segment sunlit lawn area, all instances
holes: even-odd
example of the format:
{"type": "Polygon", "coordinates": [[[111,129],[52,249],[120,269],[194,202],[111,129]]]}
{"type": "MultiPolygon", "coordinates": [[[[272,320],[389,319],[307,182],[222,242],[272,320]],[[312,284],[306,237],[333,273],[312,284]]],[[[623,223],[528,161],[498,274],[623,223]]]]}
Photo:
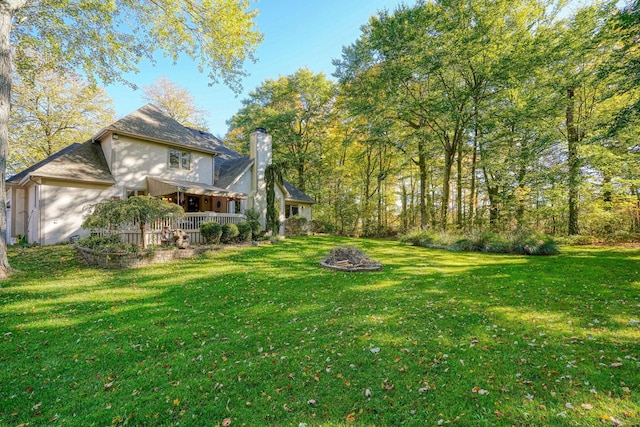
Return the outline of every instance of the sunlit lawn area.
{"type": "Polygon", "coordinates": [[[70,425],[301,426],[547,425],[568,426],[640,425],[640,249],[613,247],[563,247],[561,256],[531,257],[450,252],[403,246],[388,240],[356,240],[328,237],[290,238],[279,244],[211,252],[207,257],[127,271],[107,271],[84,266],[69,247],[10,249],[10,263],[21,271],[0,288],[0,425],[70,425]],[[318,268],[318,263],[335,244],[354,244],[385,265],[382,271],[370,273],[340,273],[318,268]]]}

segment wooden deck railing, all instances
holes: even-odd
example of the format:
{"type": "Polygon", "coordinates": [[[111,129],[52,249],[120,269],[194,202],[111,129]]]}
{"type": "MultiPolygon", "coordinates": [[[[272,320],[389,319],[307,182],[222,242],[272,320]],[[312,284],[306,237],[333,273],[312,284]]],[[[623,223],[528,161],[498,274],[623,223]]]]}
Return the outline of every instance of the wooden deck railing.
{"type": "MultiPolygon", "coordinates": [[[[160,245],[160,236],[162,228],[166,226],[173,230],[176,229],[181,229],[187,233],[192,244],[199,244],[204,243],[204,239],[200,235],[200,225],[205,222],[217,222],[221,224],[230,223],[236,224],[247,220],[244,214],[217,213],[215,212],[200,212],[198,213],[187,213],[185,218],[178,219],[172,218],[167,218],[157,221],[145,231],[145,239],[147,245],[160,245]]],[[[140,244],[140,231],[137,224],[130,224],[122,227],[120,234],[122,242],[140,244]]],[[[93,234],[103,234],[100,232],[93,234]]]]}

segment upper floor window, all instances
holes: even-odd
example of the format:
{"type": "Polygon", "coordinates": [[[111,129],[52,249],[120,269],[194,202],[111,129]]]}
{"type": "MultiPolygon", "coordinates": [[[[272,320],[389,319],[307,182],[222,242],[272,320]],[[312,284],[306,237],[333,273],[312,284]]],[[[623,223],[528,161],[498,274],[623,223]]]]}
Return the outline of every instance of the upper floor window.
{"type": "Polygon", "coordinates": [[[169,149],[169,169],[178,169],[191,170],[191,153],[187,151],[183,151],[175,149],[169,149]]]}

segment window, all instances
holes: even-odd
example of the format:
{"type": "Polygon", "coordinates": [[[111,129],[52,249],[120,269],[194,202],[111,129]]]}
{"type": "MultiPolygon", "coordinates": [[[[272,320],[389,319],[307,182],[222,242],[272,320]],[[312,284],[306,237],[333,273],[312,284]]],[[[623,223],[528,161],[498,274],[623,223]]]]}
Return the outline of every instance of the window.
{"type": "Polygon", "coordinates": [[[299,206],[297,205],[289,205],[287,209],[285,211],[287,219],[288,218],[292,216],[300,215],[299,214],[299,206]]]}
{"type": "Polygon", "coordinates": [[[169,149],[169,169],[177,169],[190,170],[191,162],[191,152],[183,151],[175,149],[169,149]]]}
{"type": "Polygon", "coordinates": [[[147,190],[128,189],[126,191],[126,198],[128,199],[135,196],[143,196],[147,194],[146,191],[147,190]]]}

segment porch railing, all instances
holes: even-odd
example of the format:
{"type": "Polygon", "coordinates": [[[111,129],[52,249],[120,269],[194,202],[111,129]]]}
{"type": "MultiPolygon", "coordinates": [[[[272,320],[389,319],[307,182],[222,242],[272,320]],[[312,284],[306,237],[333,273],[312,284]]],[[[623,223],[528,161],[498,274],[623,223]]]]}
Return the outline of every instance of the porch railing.
{"type": "MultiPolygon", "coordinates": [[[[208,212],[199,212],[197,213],[187,213],[185,218],[166,218],[155,222],[152,226],[148,226],[145,232],[145,240],[147,245],[160,245],[160,235],[163,227],[168,227],[171,229],[181,229],[189,235],[189,239],[192,244],[199,244],[206,243],[200,234],[200,225],[205,222],[216,222],[220,224],[231,223],[235,224],[246,221],[246,216],[243,214],[239,214],[208,212]]],[[[121,240],[126,243],[141,244],[140,230],[136,224],[131,224],[123,227],[120,231],[121,240]]],[[[103,234],[99,232],[97,234],[103,234]]]]}

